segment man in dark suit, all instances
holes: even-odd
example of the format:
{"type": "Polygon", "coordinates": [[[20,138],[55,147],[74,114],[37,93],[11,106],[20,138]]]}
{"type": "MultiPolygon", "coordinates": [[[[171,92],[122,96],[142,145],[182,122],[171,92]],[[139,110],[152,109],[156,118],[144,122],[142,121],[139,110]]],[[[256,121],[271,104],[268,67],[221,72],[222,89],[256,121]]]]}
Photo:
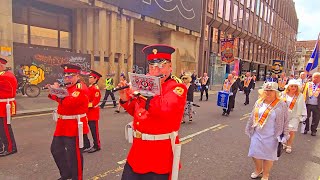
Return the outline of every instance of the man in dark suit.
{"type": "Polygon", "coordinates": [[[246,96],[246,99],[244,105],[248,105],[249,103],[249,96],[254,84],[254,81],[252,77],[251,78],[251,73],[249,72],[247,72],[243,82],[243,89],[246,96]]]}
{"type": "Polygon", "coordinates": [[[206,101],[208,101],[208,93],[210,81],[210,79],[207,74],[208,73],[204,73],[203,77],[201,79],[201,88],[200,101],[202,101],[203,92],[205,91],[206,95],[206,101]]]}
{"type": "Polygon", "coordinates": [[[240,78],[237,73],[236,71],[232,71],[233,81],[234,79],[234,86],[233,84],[234,88],[233,95],[234,102],[232,106],[231,107],[231,111],[233,111],[235,102],[235,100],[238,89],[242,90],[243,88],[241,84],[241,82],[240,78]]]}

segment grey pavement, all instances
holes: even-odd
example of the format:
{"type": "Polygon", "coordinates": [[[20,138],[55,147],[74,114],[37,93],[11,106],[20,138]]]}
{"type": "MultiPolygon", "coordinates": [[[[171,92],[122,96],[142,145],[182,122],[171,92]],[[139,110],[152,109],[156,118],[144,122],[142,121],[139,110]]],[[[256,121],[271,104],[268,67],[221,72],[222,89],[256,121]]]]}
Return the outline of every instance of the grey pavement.
{"type": "MultiPolygon", "coordinates": [[[[229,117],[221,116],[223,110],[216,106],[216,96],[211,94],[208,101],[199,101],[195,98],[195,102],[201,106],[200,108],[195,108],[196,114],[192,123],[182,124],[179,133],[181,139],[184,139],[182,147],[181,161],[182,167],[179,173],[179,180],[249,180],[254,167],[251,159],[247,156],[250,142],[248,137],[244,134],[244,130],[248,116],[257,97],[257,89],[251,93],[250,105],[244,106],[245,94],[238,93],[236,99],[236,105],[234,110],[229,117]]],[[[40,114],[17,117],[13,118],[12,125],[16,140],[18,149],[18,153],[7,157],[0,158],[0,179],[3,180],[54,180],[59,178],[59,172],[50,153],[50,146],[55,126],[55,122],[51,118],[49,114],[40,114]]],[[[126,158],[131,145],[127,143],[124,137],[124,126],[133,118],[123,111],[119,114],[115,113],[113,108],[106,108],[101,111],[101,117],[99,124],[102,150],[93,154],[84,153],[84,179],[97,180],[120,180],[126,158]]],[[[293,152],[289,154],[284,153],[279,160],[275,162],[271,172],[270,180],[317,180],[320,175],[320,133],[315,138],[309,134],[305,135],[298,133],[293,145],[293,152]]]]}

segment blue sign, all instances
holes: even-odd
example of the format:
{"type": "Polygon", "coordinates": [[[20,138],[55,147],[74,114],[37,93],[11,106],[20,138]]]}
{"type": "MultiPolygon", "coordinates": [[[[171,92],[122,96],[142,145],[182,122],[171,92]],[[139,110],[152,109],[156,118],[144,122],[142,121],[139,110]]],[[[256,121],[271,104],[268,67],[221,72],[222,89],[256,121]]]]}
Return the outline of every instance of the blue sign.
{"type": "Polygon", "coordinates": [[[225,109],[228,109],[229,97],[229,93],[224,91],[219,91],[217,97],[217,106],[219,106],[225,109]]]}

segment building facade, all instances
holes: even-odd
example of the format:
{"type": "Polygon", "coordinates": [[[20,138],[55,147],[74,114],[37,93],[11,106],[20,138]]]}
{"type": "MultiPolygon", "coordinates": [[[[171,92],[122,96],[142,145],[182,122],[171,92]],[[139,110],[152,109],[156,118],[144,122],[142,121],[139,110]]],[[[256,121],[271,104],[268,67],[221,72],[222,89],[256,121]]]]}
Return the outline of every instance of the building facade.
{"type": "MultiPolygon", "coordinates": [[[[297,41],[296,44],[296,50],[295,67],[296,71],[300,72],[304,71],[307,64],[315,47],[317,40],[309,40],[307,41],[297,41]]],[[[320,69],[319,67],[318,72],[320,69]]]]}
{"type": "Polygon", "coordinates": [[[272,66],[272,60],[283,60],[286,73],[290,70],[295,53],[295,45],[298,23],[295,7],[293,0],[206,0],[203,6],[204,9],[203,14],[203,28],[201,33],[199,69],[199,73],[209,72],[213,84],[218,84],[222,82],[225,77],[227,68],[225,64],[221,62],[221,40],[230,39],[234,39],[234,46],[233,53],[236,59],[240,60],[240,71],[245,72],[250,71],[255,73],[259,79],[263,79],[272,66]]]}
{"type": "Polygon", "coordinates": [[[9,64],[15,71],[22,64],[26,66],[25,70],[35,84],[44,84],[63,79],[58,66],[63,63],[71,63],[81,65],[84,71],[88,71],[90,68],[96,70],[104,75],[113,73],[116,83],[121,72],[127,73],[134,71],[138,73],[146,73],[148,69],[145,56],[141,51],[145,46],[152,44],[165,44],[175,47],[176,51],[172,58],[174,75],[184,70],[194,70],[198,68],[197,63],[199,56],[201,21],[201,1],[186,0],[182,2],[169,2],[161,0],[149,0],[131,1],[121,0],[115,1],[108,0],[0,0],[0,6],[5,10],[0,12],[0,20],[5,23],[0,23],[0,46],[13,53],[1,55],[9,60],[9,64]]]}

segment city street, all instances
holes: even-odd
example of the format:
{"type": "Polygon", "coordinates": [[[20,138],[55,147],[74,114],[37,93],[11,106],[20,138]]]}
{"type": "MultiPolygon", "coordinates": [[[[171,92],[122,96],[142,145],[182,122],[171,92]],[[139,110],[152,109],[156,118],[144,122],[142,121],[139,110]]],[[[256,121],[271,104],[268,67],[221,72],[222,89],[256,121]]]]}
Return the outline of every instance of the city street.
{"type": "MultiPolygon", "coordinates": [[[[202,107],[194,109],[197,112],[192,123],[181,124],[180,137],[183,141],[181,162],[183,167],[179,173],[179,179],[184,180],[230,180],[228,179],[245,180],[250,179],[250,175],[253,171],[253,161],[247,156],[249,145],[249,139],[244,133],[245,126],[254,103],[257,98],[257,88],[251,95],[250,105],[244,106],[244,101],[245,95],[238,92],[236,100],[236,107],[229,117],[222,116],[222,109],[216,106],[216,95],[210,95],[209,101],[198,101],[199,97],[195,96],[195,102],[202,107]]],[[[18,148],[18,153],[7,157],[0,158],[0,180],[57,180],[60,176],[50,152],[50,146],[55,127],[55,123],[52,119],[51,114],[40,114],[38,115],[32,115],[15,117],[12,124],[18,148]]],[[[114,108],[107,107],[101,111],[100,128],[100,134],[102,147],[101,151],[91,154],[84,154],[84,179],[89,179],[96,180],[100,179],[111,180],[120,180],[127,154],[130,148],[130,144],[126,142],[124,135],[124,127],[132,118],[122,110],[120,114],[114,114],[114,108]]],[[[294,144],[292,154],[283,153],[278,162],[275,162],[270,176],[270,180],[317,180],[320,175],[320,134],[314,138],[310,134],[306,135],[298,133],[294,144]]]]}

